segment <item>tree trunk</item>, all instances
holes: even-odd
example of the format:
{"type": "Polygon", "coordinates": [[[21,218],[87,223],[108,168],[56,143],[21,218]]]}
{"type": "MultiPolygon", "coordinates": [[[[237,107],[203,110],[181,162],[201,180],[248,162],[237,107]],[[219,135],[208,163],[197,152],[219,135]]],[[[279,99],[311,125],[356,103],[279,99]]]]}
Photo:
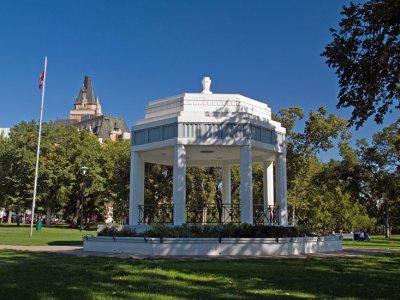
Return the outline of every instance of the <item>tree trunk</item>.
{"type": "Polygon", "coordinates": [[[20,213],[19,210],[16,214],[16,219],[17,227],[21,226],[20,225],[20,213]]]}
{"type": "Polygon", "coordinates": [[[292,222],[293,226],[297,226],[297,221],[295,213],[295,207],[293,204],[292,209],[292,222]]]}
{"type": "Polygon", "coordinates": [[[49,206],[46,211],[46,227],[51,227],[51,209],[49,206]]]}
{"type": "Polygon", "coordinates": [[[74,209],[73,217],[71,221],[71,225],[72,227],[76,227],[78,224],[78,220],[80,215],[79,215],[81,208],[81,202],[79,198],[78,198],[76,203],[75,210],[74,209]]]}
{"type": "Polygon", "coordinates": [[[385,234],[387,239],[390,239],[391,238],[391,234],[389,218],[389,206],[390,205],[386,204],[386,210],[385,227],[386,227],[385,234]]]}
{"type": "Polygon", "coordinates": [[[10,209],[7,213],[7,224],[11,224],[12,218],[11,219],[12,215],[12,211],[10,209]]]}

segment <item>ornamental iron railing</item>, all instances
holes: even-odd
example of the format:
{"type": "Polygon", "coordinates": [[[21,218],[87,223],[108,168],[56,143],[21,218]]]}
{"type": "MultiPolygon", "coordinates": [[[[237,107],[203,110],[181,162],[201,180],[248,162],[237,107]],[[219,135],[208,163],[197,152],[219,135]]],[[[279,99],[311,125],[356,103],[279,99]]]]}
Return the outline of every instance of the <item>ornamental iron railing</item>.
{"type": "Polygon", "coordinates": [[[223,204],[219,205],[213,204],[204,204],[200,206],[187,205],[186,210],[186,223],[191,224],[217,224],[236,223],[240,223],[240,206],[232,204],[223,204]]]}
{"type": "Polygon", "coordinates": [[[138,205],[139,213],[139,224],[173,224],[173,204],[158,204],[154,205],[138,205]]]}
{"type": "Polygon", "coordinates": [[[261,205],[254,205],[253,210],[253,220],[254,224],[273,225],[280,225],[280,210],[279,206],[265,205],[259,204],[261,205]]]}
{"type": "MultiPolygon", "coordinates": [[[[199,206],[189,205],[186,206],[186,224],[226,224],[231,223],[236,224],[240,223],[240,204],[222,204],[218,205],[214,204],[204,204],[199,206]]],[[[139,224],[173,224],[173,204],[157,204],[155,205],[139,205],[139,224]]],[[[253,205],[253,224],[276,225],[280,225],[280,211],[279,206],[263,205],[253,205]]]]}

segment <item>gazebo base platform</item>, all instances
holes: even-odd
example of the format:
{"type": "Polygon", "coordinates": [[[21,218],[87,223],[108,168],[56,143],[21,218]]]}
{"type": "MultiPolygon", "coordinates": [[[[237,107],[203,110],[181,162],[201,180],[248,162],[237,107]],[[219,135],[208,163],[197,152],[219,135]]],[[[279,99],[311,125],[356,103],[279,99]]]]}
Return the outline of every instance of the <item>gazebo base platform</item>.
{"type": "Polygon", "coordinates": [[[342,250],[342,241],[338,236],[315,237],[277,238],[154,238],[132,237],[90,236],[84,236],[84,251],[102,252],[120,254],[150,256],[158,257],[163,256],[208,256],[212,257],[223,256],[243,256],[252,257],[275,256],[288,256],[326,252],[338,251],[342,250]]]}

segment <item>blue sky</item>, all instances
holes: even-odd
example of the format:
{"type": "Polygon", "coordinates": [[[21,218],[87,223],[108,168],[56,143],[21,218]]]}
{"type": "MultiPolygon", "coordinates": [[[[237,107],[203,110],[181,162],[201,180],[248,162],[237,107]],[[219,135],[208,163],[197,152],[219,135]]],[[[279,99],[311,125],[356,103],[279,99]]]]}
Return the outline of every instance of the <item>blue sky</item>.
{"type": "MultiPolygon", "coordinates": [[[[215,93],[239,93],[266,103],[276,112],[280,109],[291,106],[301,106],[308,112],[324,105],[332,112],[347,118],[351,112],[344,110],[336,110],[338,86],[334,71],[328,68],[320,54],[331,39],[329,28],[336,27],[340,19],[341,6],[349,1],[318,0],[298,1],[239,1],[235,0],[203,1],[198,0],[174,1],[106,1],[102,0],[68,1],[5,1],[1,2],[0,19],[0,127],[11,127],[23,120],[39,119],[40,91],[37,86],[45,54],[49,59],[44,116],[44,120],[67,118],[86,74],[92,77],[96,94],[100,99],[104,113],[125,118],[129,127],[144,116],[144,108],[148,101],[187,92],[201,92],[201,77],[210,76],[212,80],[211,90],[215,93]]],[[[369,121],[365,127],[354,134],[356,138],[369,137],[371,133],[382,128],[369,121]]],[[[395,119],[392,115],[385,124],[395,119]]]]}

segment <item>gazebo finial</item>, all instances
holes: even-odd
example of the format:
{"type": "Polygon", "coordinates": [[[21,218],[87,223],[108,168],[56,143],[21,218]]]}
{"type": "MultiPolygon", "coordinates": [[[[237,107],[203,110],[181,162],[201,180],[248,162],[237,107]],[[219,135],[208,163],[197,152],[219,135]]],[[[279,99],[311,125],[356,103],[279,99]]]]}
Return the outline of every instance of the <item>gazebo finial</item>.
{"type": "Polygon", "coordinates": [[[203,77],[202,83],[203,87],[202,95],[203,94],[212,94],[212,92],[210,90],[211,81],[210,77],[203,77]]]}

